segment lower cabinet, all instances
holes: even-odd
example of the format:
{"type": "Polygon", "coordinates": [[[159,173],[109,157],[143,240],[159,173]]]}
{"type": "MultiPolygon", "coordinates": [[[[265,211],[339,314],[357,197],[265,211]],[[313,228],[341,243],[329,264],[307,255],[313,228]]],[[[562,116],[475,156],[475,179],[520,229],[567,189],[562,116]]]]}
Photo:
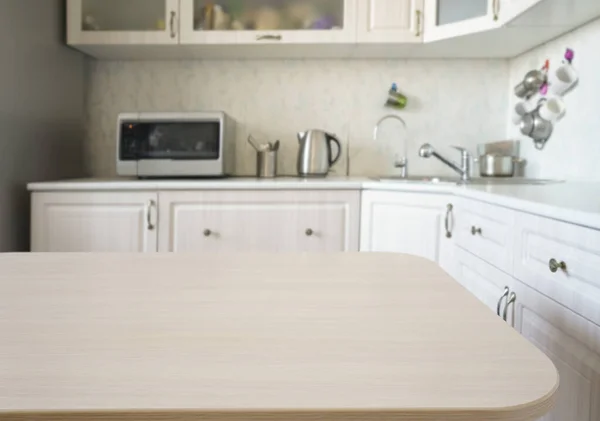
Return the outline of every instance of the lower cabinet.
{"type": "Polygon", "coordinates": [[[140,192],[60,192],[34,193],[32,197],[32,252],[171,252],[223,252],[227,251],[286,252],[319,252],[358,251],[360,191],[291,191],[213,191],[144,193],[140,192]]]}
{"type": "Polygon", "coordinates": [[[118,192],[114,193],[94,192],[77,192],[43,193],[32,194],[31,237],[31,249],[35,252],[155,252],[157,248],[156,209],[158,197],[157,193],[133,192],[118,192]]]}
{"type": "Polygon", "coordinates": [[[600,420],[600,327],[578,315],[538,292],[519,282],[515,282],[514,289],[516,295],[515,318],[516,327],[524,337],[546,354],[554,363],[560,373],[560,385],[555,407],[549,414],[541,419],[545,421],[593,421],[600,420]]]}
{"type": "Polygon", "coordinates": [[[370,191],[363,192],[361,215],[361,239],[360,250],[371,252],[390,252],[405,253],[420,256],[439,263],[444,260],[452,260],[444,254],[446,244],[452,245],[447,235],[451,235],[451,208],[447,197],[443,195],[418,193],[370,191]]]}
{"type": "Polygon", "coordinates": [[[513,314],[514,306],[511,306],[515,298],[514,291],[514,282],[513,278],[488,263],[457,246],[454,252],[455,263],[456,267],[454,275],[457,280],[461,284],[481,301],[499,316],[503,318],[509,323],[514,326],[513,314]]]}
{"type": "Polygon", "coordinates": [[[334,191],[249,191],[215,192],[206,191],[202,192],[165,192],[159,194],[159,252],[214,252],[223,251],[252,252],[325,252],[358,251],[358,241],[360,198],[360,192],[334,191]]]}

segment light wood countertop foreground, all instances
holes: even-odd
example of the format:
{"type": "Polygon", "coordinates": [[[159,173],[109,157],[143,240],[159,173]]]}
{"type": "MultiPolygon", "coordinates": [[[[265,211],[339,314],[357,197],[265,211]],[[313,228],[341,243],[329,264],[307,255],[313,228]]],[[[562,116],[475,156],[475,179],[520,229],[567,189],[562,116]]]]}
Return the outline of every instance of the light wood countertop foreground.
{"type": "Polygon", "coordinates": [[[132,420],[225,420],[330,421],[447,420],[535,420],[550,410],[558,382],[557,372],[551,361],[430,261],[419,258],[388,254],[287,255],[29,255],[0,255],[0,419],[13,421],[132,420]]]}

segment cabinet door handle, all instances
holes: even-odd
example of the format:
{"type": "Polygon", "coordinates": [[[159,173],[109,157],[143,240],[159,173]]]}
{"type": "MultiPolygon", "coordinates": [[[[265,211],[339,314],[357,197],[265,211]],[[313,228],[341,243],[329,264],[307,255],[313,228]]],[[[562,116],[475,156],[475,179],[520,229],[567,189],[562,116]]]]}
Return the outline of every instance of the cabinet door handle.
{"type": "Polygon", "coordinates": [[[497,304],[497,314],[500,318],[501,314],[501,305],[503,300],[507,298],[510,292],[509,288],[510,287],[506,286],[502,295],[499,300],[497,304]]]}
{"type": "Polygon", "coordinates": [[[450,219],[452,215],[453,208],[453,204],[448,204],[445,219],[445,224],[446,238],[452,238],[452,229],[450,226],[450,219]]]}
{"type": "Polygon", "coordinates": [[[559,261],[553,258],[549,260],[549,268],[552,273],[554,273],[558,272],[558,270],[566,271],[567,269],[567,264],[563,261],[559,261]]]}
{"type": "Polygon", "coordinates": [[[479,234],[480,235],[482,235],[482,229],[478,227],[472,226],[471,231],[472,235],[475,236],[479,234]]]}
{"type": "Polygon", "coordinates": [[[314,235],[314,231],[310,228],[306,230],[305,233],[307,237],[312,237],[314,235]]]}
{"type": "Polygon", "coordinates": [[[203,235],[206,237],[210,237],[212,235],[212,231],[210,229],[206,229],[203,231],[203,235]]]}
{"type": "Polygon", "coordinates": [[[176,26],[176,13],[175,11],[171,11],[170,18],[170,34],[171,38],[175,39],[177,35],[176,26]]]}
{"type": "Polygon", "coordinates": [[[503,319],[506,323],[508,320],[507,321],[508,314],[508,309],[510,306],[510,305],[515,303],[517,298],[516,293],[512,292],[509,297],[504,308],[503,317],[503,319]]]}
{"type": "Polygon", "coordinates": [[[415,12],[416,24],[416,30],[415,35],[416,37],[420,37],[422,33],[421,28],[421,23],[422,13],[420,10],[416,10],[415,12]]]}
{"type": "Polygon", "coordinates": [[[258,35],[256,38],[257,41],[268,41],[266,40],[275,41],[280,41],[282,40],[282,36],[278,34],[267,34],[265,35],[258,35]]]}
{"type": "Polygon", "coordinates": [[[494,21],[498,21],[499,19],[500,5],[500,1],[498,0],[493,0],[493,19],[494,21]]]}
{"type": "Polygon", "coordinates": [[[146,218],[147,216],[147,228],[150,232],[151,231],[155,229],[155,226],[152,221],[152,210],[156,207],[156,203],[154,200],[150,200],[147,207],[146,218]]]}

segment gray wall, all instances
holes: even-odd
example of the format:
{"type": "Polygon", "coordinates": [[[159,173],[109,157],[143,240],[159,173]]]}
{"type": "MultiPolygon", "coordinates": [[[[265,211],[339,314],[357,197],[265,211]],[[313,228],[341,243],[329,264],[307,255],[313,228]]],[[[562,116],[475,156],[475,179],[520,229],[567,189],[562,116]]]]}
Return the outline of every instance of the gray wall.
{"type": "Polygon", "coordinates": [[[84,56],[64,45],[64,0],[0,0],[0,252],[29,250],[29,195],[26,190],[27,182],[83,176],[82,151],[84,108],[84,56]]]}

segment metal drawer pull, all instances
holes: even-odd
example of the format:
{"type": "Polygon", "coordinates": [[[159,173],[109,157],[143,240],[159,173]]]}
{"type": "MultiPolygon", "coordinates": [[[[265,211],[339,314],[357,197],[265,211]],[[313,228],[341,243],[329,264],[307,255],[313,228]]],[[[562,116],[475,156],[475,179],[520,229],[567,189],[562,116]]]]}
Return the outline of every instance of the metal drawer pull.
{"type": "Polygon", "coordinates": [[[565,271],[567,270],[567,265],[564,261],[560,261],[560,262],[553,258],[549,260],[549,268],[552,273],[556,273],[560,270],[565,271]]]}
{"type": "Polygon", "coordinates": [[[447,210],[445,218],[445,224],[446,238],[452,238],[452,230],[450,226],[450,218],[452,215],[453,207],[452,203],[447,205],[447,210]]]}
{"type": "Polygon", "coordinates": [[[501,305],[503,300],[507,298],[510,292],[509,288],[507,285],[504,290],[504,292],[500,298],[497,304],[497,314],[500,318],[501,314],[501,305]]]}
{"type": "Polygon", "coordinates": [[[471,232],[473,236],[478,235],[476,234],[482,235],[482,230],[483,229],[473,226],[472,225],[471,232]]]}
{"type": "Polygon", "coordinates": [[[210,237],[212,235],[212,231],[209,229],[205,229],[203,233],[205,237],[210,237]]]}
{"type": "Polygon", "coordinates": [[[176,38],[177,34],[175,25],[176,23],[176,13],[175,11],[171,11],[170,20],[170,32],[171,38],[176,38]]]}
{"type": "Polygon", "coordinates": [[[416,10],[415,15],[416,13],[416,31],[415,35],[416,37],[420,37],[422,32],[421,29],[421,17],[422,13],[420,10],[416,10]]]}
{"type": "Polygon", "coordinates": [[[493,0],[493,19],[494,21],[498,21],[499,20],[500,4],[499,0],[493,0]]]}
{"type": "Polygon", "coordinates": [[[311,237],[314,235],[314,231],[310,228],[305,231],[306,236],[311,237]]]}
{"type": "Polygon", "coordinates": [[[515,303],[517,298],[516,293],[512,292],[509,297],[507,302],[504,308],[503,316],[503,320],[507,322],[508,313],[508,309],[510,305],[515,303]]]}
{"type": "Polygon", "coordinates": [[[256,40],[259,41],[267,40],[276,41],[280,41],[282,40],[282,36],[280,35],[266,34],[268,35],[260,35],[256,37],[256,40]]]}
{"type": "Polygon", "coordinates": [[[156,206],[156,202],[154,200],[150,200],[147,207],[146,217],[147,219],[147,229],[151,231],[155,229],[155,226],[152,221],[152,211],[155,206],[156,206]]]}

